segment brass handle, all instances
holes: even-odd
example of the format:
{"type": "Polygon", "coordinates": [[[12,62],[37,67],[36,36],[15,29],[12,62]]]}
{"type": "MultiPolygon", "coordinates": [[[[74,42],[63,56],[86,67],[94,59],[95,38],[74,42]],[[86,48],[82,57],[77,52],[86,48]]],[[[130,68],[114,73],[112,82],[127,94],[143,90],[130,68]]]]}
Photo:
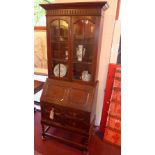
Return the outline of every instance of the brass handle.
{"type": "Polygon", "coordinates": [[[64,100],[63,97],[60,101],[62,102],[64,100]]]}
{"type": "Polygon", "coordinates": [[[50,112],[50,116],[49,116],[52,121],[54,118],[54,108],[52,108],[50,112]]]}

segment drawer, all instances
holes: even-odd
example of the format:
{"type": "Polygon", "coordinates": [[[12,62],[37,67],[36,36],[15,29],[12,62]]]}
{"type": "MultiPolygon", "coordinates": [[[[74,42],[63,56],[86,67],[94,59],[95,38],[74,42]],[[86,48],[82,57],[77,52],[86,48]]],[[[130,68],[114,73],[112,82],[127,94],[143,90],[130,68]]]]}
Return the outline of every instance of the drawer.
{"type": "Polygon", "coordinates": [[[58,108],[54,106],[45,105],[47,106],[42,106],[41,108],[42,118],[52,122],[55,122],[60,124],[63,125],[65,124],[65,119],[61,108],[58,108]],[[51,111],[53,111],[53,119],[50,118],[51,111]]]}
{"type": "Polygon", "coordinates": [[[58,123],[66,127],[78,129],[86,131],[86,132],[89,131],[89,126],[90,122],[89,113],[72,109],[64,107],[59,106],[54,104],[48,103],[43,103],[42,105],[41,103],[41,108],[42,118],[46,120],[51,122],[52,123],[58,123]],[[53,119],[50,118],[50,115],[52,109],[53,111],[53,119]]]}
{"type": "Polygon", "coordinates": [[[84,130],[85,132],[89,132],[89,123],[85,121],[82,121],[74,119],[70,119],[66,117],[65,118],[65,126],[73,128],[80,130],[84,130]]]}
{"type": "Polygon", "coordinates": [[[68,109],[64,111],[66,112],[64,113],[65,117],[69,119],[73,119],[81,121],[84,121],[89,123],[90,121],[90,113],[81,111],[80,110],[68,109]]]}

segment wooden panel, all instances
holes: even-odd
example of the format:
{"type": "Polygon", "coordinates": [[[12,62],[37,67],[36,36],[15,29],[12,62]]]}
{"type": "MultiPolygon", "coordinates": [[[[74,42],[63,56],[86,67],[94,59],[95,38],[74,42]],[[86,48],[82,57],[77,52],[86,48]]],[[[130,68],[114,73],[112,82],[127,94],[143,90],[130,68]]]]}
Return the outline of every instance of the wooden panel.
{"type": "Polygon", "coordinates": [[[88,95],[90,94],[82,90],[76,89],[71,89],[70,92],[69,97],[68,101],[69,99],[69,103],[79,104],[83,104],[87,103],[87,99],[89,96],[88,95]]]}
{"type": "Polygon", "coordinates": [[[51,79],[47,79],[47,81],[44,86],[43,91],[41,98],[41,101],[44,102],[48,102],[61,105],[63,106],[77,109],[82,110],[89,112],[91,112],[93,103],[93,97],[95,89],[95,88],[96,87],[87,85],[79,84],[75,82],[59,81],[51,79]]]}
{"type": "Polygon", "coordinates": [[[66,89],[65,87],[61,87],[56,85],[50,85],[48,86],[48,90],[46,90],[46,93],[45,91],[47,97],[49,97],[53,100],[57,100],[60,101],[64,100],[65,93],[66,89]]]}

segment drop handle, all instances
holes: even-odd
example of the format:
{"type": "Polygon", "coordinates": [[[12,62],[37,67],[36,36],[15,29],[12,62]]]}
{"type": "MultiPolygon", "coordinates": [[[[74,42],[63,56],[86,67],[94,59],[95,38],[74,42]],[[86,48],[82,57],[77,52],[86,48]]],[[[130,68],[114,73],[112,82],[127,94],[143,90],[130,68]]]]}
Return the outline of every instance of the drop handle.
{"type": "Polygon", "coordinates": [[[61,103],[64,99],[62,99],[64,98],[60,99],[61,103]]]}
{"type": "Polygon", "coordinates": [[[50,112],[50,116],[49,116],[52,121],[54,118],[54,108],[52,108],[50,112]]]}

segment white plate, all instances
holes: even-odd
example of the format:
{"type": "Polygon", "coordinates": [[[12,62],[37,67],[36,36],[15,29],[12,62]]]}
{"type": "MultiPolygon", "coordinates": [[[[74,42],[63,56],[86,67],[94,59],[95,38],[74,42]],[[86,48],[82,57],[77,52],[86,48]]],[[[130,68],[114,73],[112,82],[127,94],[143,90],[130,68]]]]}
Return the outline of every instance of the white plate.
{"type": "Polygon", "coordinates": [[[60,69],[60,77],[64,77],[65,76],[67,72],[67,68],[64,64],[57,64],[54,68],[53,72],[56,77],[59,77],[59,67],[60,69]],[[60,65],[60,67],[58,66],[60,65]]]}

